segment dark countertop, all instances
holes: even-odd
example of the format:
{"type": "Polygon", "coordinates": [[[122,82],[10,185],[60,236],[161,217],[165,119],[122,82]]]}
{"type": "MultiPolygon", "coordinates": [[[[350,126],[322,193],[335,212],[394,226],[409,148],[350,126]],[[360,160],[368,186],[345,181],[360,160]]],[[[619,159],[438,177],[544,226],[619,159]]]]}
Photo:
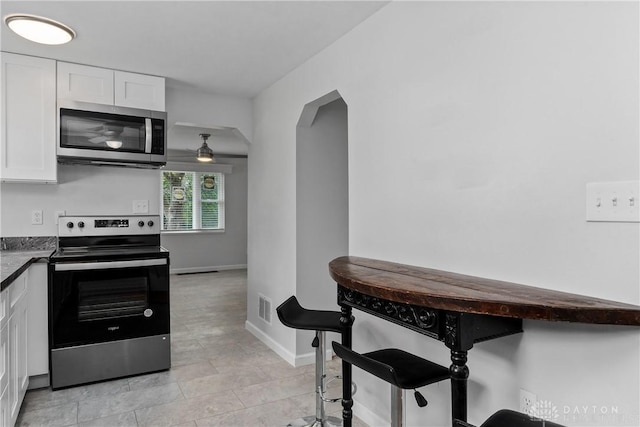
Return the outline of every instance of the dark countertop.
{"type": "Polygon", "coordinates": [[[0,250],[0,290],[4,290],[27,269],[29,265],[41,259],[47,259],[55,250],[49,249],[47,250],[0,250]]]}
{"type": "Polygon", "coordinates": [[[526,319],[603,324],[630,325],[640,326],[640,306],[575,294],[449,272],[358,257],[339,257],[329,263],[330,276],[341,286],[374,297],[395,302],[460,312],[526,319]]]}

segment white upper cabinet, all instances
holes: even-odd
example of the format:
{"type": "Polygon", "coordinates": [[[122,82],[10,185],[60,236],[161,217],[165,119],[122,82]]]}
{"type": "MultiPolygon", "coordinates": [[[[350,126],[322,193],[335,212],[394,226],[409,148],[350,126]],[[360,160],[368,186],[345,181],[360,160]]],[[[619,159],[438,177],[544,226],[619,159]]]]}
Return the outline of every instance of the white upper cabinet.
{"type": "Polygon", "coordinates": [[[165,111],[165,79],[161,77],[145,75],[62,62],[58,62],[58,98],[78,101],[145,109],[160,111],[165,111]]]}
{"type": "Polygon", "coordinates": [[[161,77],[151,76],[119,71],[115,71],[115,105],[161,111],[165,111],[165,79],[161,77]]]}
{"type": "Polygon", "coordinates": [[[77,101],[88,102],[103,104],[114,104],[114,96],[113,70],[111,70],[70,63],[58,62],[57,65],[58,76],[57,81],[57,90],[58,98],[63,99],[69,99],[77,101]]]}
{"type": "Polygon", "coordinates": [[[56,143],[56,63],[52,60],[0,52],[1,62],[0,77],[1,83],[0,100],[0,180],[8,182],[57,182],[56,143]]]}

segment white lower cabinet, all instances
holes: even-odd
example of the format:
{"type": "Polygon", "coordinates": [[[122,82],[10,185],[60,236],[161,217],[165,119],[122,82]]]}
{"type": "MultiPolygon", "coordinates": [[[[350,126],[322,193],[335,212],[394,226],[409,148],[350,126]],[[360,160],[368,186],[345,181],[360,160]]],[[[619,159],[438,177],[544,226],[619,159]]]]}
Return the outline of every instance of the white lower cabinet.
{"type": "Polygon", "coordinates": [[[27,389],[29,380],[27,366],[28,355],[27,340],[28,318],[28,270],[12,283],[8,289],[9,317],[7,327],[8,359],[8,375],[7,406],[9,422],[8,426],[13,426],[17,419],[22,401],[27,389]]]}
{"type": "Polygon", "coordinates": [[[45,387],[49,385],[48,370],[48,323],[47,262],[39,262],[32,265],[3,291],[0,294],[0,427],[13,427],[17,419],[21,405],[32,378],[36,387],[45,387]]]}
{"type": "Polygon", "coordinates": [[[0,426],[4,427],[8,427],[10,425],[9,406],[8,387],[5,387],[0,394],[0,426]]]}
{"type": "Polygon", "coordinates": [[[48,377],[49,369],[48,324],[48,315],[47,262],[39,262],[31,265],[28,270],[28,315],[27,340],[28,356],[27,363],[30,380],[30,388],[38,388],[50,386],[48,377]]]}
{"type": "MultiPolygon", "coordinates": [[[[9,367],[8,365],[9,361],[8,344],[8,326],[6,321],[0,328],[0,427],[8,427],[10,422],[9,407],[8,378],[9,367]]],[[[1,294],[3,295],[8,294],[8,290],[1,294]]]]}

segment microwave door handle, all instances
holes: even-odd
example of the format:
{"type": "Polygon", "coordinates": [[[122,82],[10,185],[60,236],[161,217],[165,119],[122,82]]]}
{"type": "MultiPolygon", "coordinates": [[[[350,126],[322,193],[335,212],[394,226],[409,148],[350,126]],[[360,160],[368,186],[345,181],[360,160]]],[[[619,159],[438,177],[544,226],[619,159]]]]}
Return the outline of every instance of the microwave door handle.
{"type": "Polygon", "coordinates": [[[152,142],[152,122],[151,118],[145,118],[145,151],[143,151],[147,154],[151,154],[152,142]]]}

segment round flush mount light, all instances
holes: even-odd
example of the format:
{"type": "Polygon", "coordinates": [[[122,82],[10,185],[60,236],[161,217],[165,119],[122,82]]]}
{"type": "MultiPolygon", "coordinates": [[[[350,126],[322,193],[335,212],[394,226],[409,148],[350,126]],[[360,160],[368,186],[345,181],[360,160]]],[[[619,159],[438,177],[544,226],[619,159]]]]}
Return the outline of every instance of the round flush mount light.
{"type": "Polygon", "coordinates": [[[38,43],[50,45],[58,45],[66,43],[75,38],[76,34],[71,28],[61,23],[51,19],[34,15],[22,14],[13,14],[5,16],[4,20],[7,26],[18,35],[31,41],[38,43]]]}

